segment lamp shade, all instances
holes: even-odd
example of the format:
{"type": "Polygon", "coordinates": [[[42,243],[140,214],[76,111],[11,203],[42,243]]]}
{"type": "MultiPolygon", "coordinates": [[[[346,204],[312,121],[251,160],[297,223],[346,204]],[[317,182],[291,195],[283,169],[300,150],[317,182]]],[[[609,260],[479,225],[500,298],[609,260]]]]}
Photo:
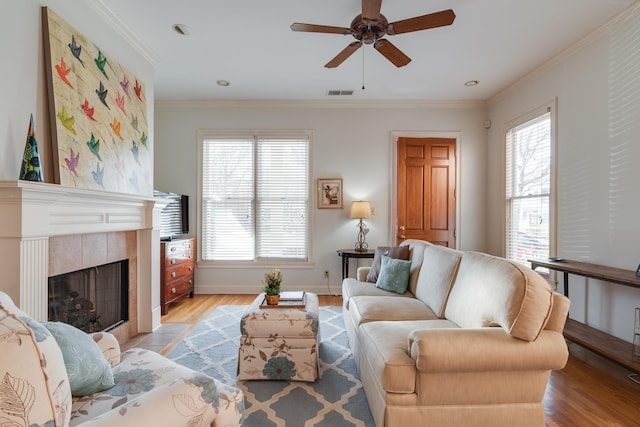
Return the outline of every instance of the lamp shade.
{"type": "Polygon", "coordinates": [[[352,218],[366,219],[371,217],[371,207],[369,201],[353,201],[351,205],[350,213],[349,217],[352,218]]]}

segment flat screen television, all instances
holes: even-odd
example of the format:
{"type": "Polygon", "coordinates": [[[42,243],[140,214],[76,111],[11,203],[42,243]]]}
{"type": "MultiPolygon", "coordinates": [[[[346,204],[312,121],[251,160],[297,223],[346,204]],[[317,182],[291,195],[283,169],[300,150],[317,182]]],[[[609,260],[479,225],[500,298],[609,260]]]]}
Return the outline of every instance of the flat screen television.
{"type": "Polygon", "coordinates": [[[189,233],[189,195],[167,192],[162,192],[156,190],[153,197],[170,200],[169,204],[164,207],[161,212],[161,217],[160,236],[161,240],[170,240],[182,237],[189,233]]]}

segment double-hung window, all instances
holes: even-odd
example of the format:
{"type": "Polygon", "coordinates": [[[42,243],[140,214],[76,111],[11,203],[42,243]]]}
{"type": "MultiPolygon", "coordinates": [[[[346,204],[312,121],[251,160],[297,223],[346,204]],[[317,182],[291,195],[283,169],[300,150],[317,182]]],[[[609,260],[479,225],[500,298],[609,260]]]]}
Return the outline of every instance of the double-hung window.
{"type": "Polygon", "coordinates": [[[265,261],[274,260],[298,262],[306,262],[309,258],[309,216],[310,132],[290,134],[286,132],[224,135],[200,131],[201,172],[200,177],[201,194],[200,229],[201,234],[200,253],[202,261],[265,261]]]}
{"type": "Polygon", "coordinates": [[[506,189],[506,258],[528,265],[527,260],[534,258],[543,259],[548,257],[555,241],[555,206],[554,199],[555,185],[553,160],[554,156],[553,114],[552,106],[533,112],[510,127],[506,135],[505,185],[506,189]]]}

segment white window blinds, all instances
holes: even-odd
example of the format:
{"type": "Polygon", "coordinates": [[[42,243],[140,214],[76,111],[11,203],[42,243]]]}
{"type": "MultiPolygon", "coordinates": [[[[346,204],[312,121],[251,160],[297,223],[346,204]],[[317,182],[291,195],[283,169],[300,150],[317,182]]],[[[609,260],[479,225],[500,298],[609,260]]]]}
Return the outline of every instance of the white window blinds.
{"type": "Polygon", "coordinates": [[[253,135],[245,138],[203,138],[202,143],[202,235],[201,254],[203,260],[228,261],[247,261],[272,259],[307,260],[309,233],[308,217],[309,211],[309,137],[262,137],[253,135]]]}
{"type": "Polygon", "coordinates": [[[543,259],[549,257],[550,225],[551,155],[551,115],[548,111],[533,119],[512,128],[507,132],[506,143],[506,258],[526,264],[528,259],[534,258],[543,259]]]}

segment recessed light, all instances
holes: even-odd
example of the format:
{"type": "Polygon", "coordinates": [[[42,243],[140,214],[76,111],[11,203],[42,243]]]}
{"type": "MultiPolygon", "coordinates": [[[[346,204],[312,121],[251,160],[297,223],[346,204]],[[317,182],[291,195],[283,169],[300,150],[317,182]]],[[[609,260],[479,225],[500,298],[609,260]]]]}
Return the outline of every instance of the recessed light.
{"type": "Polygon", "coordinates": [[[175,24],[171,27],[175,32],[183,36],[189,35],[191,33],[190,29],[187,25],[181,24],[175,24]]]}
{"type": "Polygon", "coordinates": [[[465,86],[470,87],[476,86],[479,82],[478,80],[471,80],[464,83],[465,86]]]}
{"type": "Polygon", "coordinates": [[[222,87],[226,87],[230,85],[230,82],[227,80],[223,80],[221,79],[216,81],[216,84],[222,87]]]}

